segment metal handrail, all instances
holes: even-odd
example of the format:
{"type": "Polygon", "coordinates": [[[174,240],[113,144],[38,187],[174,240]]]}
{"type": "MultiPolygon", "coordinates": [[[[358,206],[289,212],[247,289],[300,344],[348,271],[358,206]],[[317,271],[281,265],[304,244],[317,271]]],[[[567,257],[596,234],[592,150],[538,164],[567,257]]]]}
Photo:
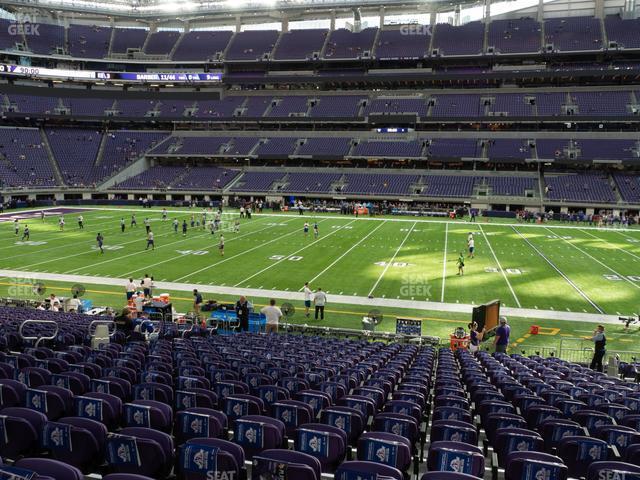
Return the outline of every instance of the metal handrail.
{"type": "Polygon", "coordinates": [[[102,324],[113,325],[113,331],[108,334],[110,338],[114,336],[116,332],[116,325],[114,321],[112,320],[93,320],[88,326],[87,330],[88,336],[92,336],[94,332],[92,334],[92,329],[95,325],[102,324]]]}
{"type": "Polygon", "coordinates": [[[40,343],[44,340],[54,340],[57,336],[59,329],[58,323],[52,320],[24,320],[18,330],[18,334],[22,340],[35,340],[35,345],[36,349],[40,343]],[[38,324],[55,325],[55,330],[53,336],[24,336],[23,331],[24,327],[28,324],[38,324]]]}

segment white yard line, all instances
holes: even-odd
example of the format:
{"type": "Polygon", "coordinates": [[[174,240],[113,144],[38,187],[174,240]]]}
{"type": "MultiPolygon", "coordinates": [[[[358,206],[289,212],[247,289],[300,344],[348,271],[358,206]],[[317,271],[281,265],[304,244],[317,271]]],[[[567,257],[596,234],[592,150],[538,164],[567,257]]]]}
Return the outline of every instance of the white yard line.
{"type": "MultiPolygon", "coordinates": [[[[315,281],[335,265],[343,258],[368,238],[374,233],[381,227],[387,223],[385,222],[381,223],[372,230],[364,237],[352,246],[339,257],[309,281],[309,283],[313,283],[315,281]]],[[[297,291],[301,291],[305,288],[303,287],[297,291]]]]}
{"type": "Polygon", "coordinates": [[[478,226],[497,265],[515,301],[518,308],[521,308],[521,304],[508,278],[506,273],[497,257],[497,256],[490,243],[488,237],[480,224],[478,226]]]}
{"type": "MultiPolygon", "coordinates": [[[[193,276],[201,273],[209,269],[231,260],[238,257],[242,256],[248,253],[261,248],[274,242],[282,240],[282,239],[299,232],[299,230],[297,229],[285,234],[266,242],[262,242],[258,245],[247,250],[245,250],[233,256],[224,258],[224,259],[183,276],[174,281],[179,282],[193,276]]],[[[291,219],[287,221],[294,220],[291,219]]]]}
{"type": "Polygon", "coordinates": [[[596,258],[573,243],[566,239],[561,236],[559,238],[563,241],[579,251],[584,255],[585,255],[605,268],[614,274],[617,275],[635,288],[640,289],[640,286],[629,279],[626,276],[619,273],[615,270],[596,258]]]}
{"type": "Polygon", "coordinates": [[[391,259],[385,266],[382,272],[378,278],[369,292],[367,296],[372,296],[373,293],[386,273],[390,266],[394,261],[396,257],[415,227],[418,222],[414,222],[402,241],[395,251],[391,259]]]}
{"type": "MultiPolygon", "coordinates": [[[[134,273],[150,269],[159,265],[174,261],[180,258],[190,255],[191,254],[181,254],[174,257],[169,258],[128,272],[121,274],[121,275],[126,277],[134,273]]],[[[242,238],[256,234],[269,229],[276,228],[276,226],[272,225],[264,228],[246,233],[236,237],[232,237],[226,240],[226,244],[242,238]]],[[[200,234],[191,238],[198,238],[204,235],[212,236],[210,232],[204,234],[200,234]]],[[[217,251],[217,244],[212,246],[216,247],[215,248],[217,251]]],[[[257,223],[261,220],[258,220],[254,223],[257,223]]]]}
{"type": "Polygon", "coordinates": [[[596,239],[606,243],[612,246],[617,250],[621,251],[637,259],[640,259],[640,256],[637,255],[625,249],[619,247],[607,241],[607,240],[597,236],[587,231],[582,231],[586,234],[596,239]]]}
{"type": "Polygon", "coordinates": [[[593,301],[565,274],[547,257],[524,236],[514,227],[512,227],[515,232],[541,257],[570,285],[575,289],[577,293],[581,296],[595,309],[602,314],[605,312],[593,301]]]}
{"type": "MultiPolygon", "coordinates": [[[[264,268],[235,284],[234,286],[237,287],[251,279],[287,260],[288,257],[294,256],[308,248],[313,246],[337,233],[346,226],[347,226],[356,221],[356,219],[354,219],[345,225],[339,226],[331,232],[317,240],[301,248],[279,260],[264,268]]],[[[326,221],[326,219],[322,219],[319,223],[326,221]]]]}
{"type": "Polygon", "coordinates": [[[441,298],[440,302],[444,303],[445,294],[446,272],[447,257],[448,243],[448,233],[449,223],[445,223],[445,238],[443,256],[442,284],[441,298]]]}
{"type": "MultiPolygon", "coordinates": [[[[80,234],[88,234],[92,235],[105,230],[104,229],[88,230],[96,225],[102,225],[102,223],[99,224],[92,224],[85,230],[76,229],[68,233],[69,229],[65,230],[65,232],[56,231],[42,234],[32,230],[31,241],[46,241],[48,246],[55,241],[61,241],[76,237],[80,234]]],[[[15,255],[11,255],[11,259],[18,257],[27,256],[36,253],[47,253],[55,250],[69,248],[68,244],[49,248],[48,247],[35,249],[27,253],[15,255]]],[[[0,250],[20,247],[12,243],[10,246],[0,247],[0,250]]],[[[22,236],[22,228],[21,232],[18,236],[12,235],[18,242],[22,236]]],[[[10,237],[5,240],[9,240],[12,238],[10,237]]],[[[112,222],[104,222],[107,223],[114,223],[112,222]]],[[[119,228],[119,223],[116,227],[119,228]]],[[[0,241],[4,240],[2,237],[0,241]]]]}
{"type": "MultiPolygon", "coordinates": [[[[206,236],[211,235],[210,231],[189,237],[183,237],[179,240],[158,246],[155,250],[159,250],[170,246],[206,236]]],[[[140,250],[126,255],[120,255],[113,258],[92,264],[91,267],[106,264],[136,255],[140,255],[140,250]]],[[[142,244],[146,243],[146,235],[140,239],[133,241],[123,243],[120,245],[127,245],[133,243],[139,242],[142,244]]],[[[154,238],[160,238],[176,234],[172,229],[170,232],[158,235],[154,238]]],[[[64,273],[75,273],[88,267],[86,265],[81,267],[70,270],[64,273]]],[[[75,256],[82,254],[70,255],[75,256]]]]}

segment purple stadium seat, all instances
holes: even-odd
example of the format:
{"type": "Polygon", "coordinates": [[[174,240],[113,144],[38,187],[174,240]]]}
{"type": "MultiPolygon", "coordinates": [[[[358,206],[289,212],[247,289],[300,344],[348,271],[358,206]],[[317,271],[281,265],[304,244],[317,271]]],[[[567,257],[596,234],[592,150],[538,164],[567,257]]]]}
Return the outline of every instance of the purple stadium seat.
{"type": "Polygon", "coordinates": [[[257,475],[270,473],[275,474],[282,470],[282,463],[286,466],[286,476],[302,480],[320,480],[321,476],[321,467],[320,463],[315,457],[299,452],[281,449],[269,449],[262,452],[253,459],[254,463],[253,470],[257,475]]]}
{"type": "Polygon", "coordinates": [[[357,448],[358,459],[364,461],[370,461],[384,464],[398,469],[404,472],[408,470],[411,464],[413,447],[409,440],[402,436],[385,432],[368,432],[361,435],[358,441],[357,448]]]}
{"type": "Polygon", "coordinates": [[[121,430],[117,436],[109,437],[107,441],[107,461],[109,470],[113,473],[134,473],[159,478],[165,478],[170,472],[174,463],[173,453],[174,447],[172,438],[168,434],[147,428],[129,427],[121,430]],[[135,439],[135,448],[138,454],[128,449],[129,455],[122,455],[124,448],[132,445],[123,441],[130,438],[135,439]]]}
{"type": "Polygon", "coordinates": [[[359,474],[364,478],[376,478],[380,480],[403,480],[404,477],[402,472],[395,468],[380,463],[365,461],[345,461],[337,469],[334,475],[335,480],[347,480],[358,477],[359,474]]]}
{"type": "Polygon", "coordinates": [[[219,411],[206,408],[189,408],[177,413],[174,428],[174,434],[176,438],[176,443],[180,445],[193,438],[201,437],[205,434],[207,437],[224,438],[226,435],[228,425],[226,415],[219,411]]]}
{"type": "Polygon", "coordinates": [[[250,458],[266,449],[273,449],[284,448],[285,428],[284,423],[279,420],[270,417],[259,415],[248,415],[237,419],[235,423],[233,441],[243,447],[246,456],[250,458]]]}
{"type": "Polygon", "coordinates": [[[511,452],[516,451],[520,452],[525,451],[533,451],[542,452],[544,444],[542,437],[535,431],[517,428],[504,428],[496,430],[495,437],[494,451],[497,453],[499,464],[503,466],[507,457],[511,452]]]}
{"type": "Polygon", "coordinates": [[[442,472],[435,472],[428,472],[421,476],[419,480],[474,480],[478,477],[462,473],[444,471],[442,472]]]}
{"type": "Polygon", "coordinates": [[[126,427],[142,427],[159,430],[165,432],[170,432],[172,427],[173,419],[173,412],[171,407],[165,403],[153,400],[135,400],[124,405],[124,422],[126,427]]]}
{"type": "Polygon", "coordinates": [[[512,452],[507,457],[505,465],[505,480],[534,480],[538,478],[542,475],[546,478],[552,478],[556,480],[566,480],[568,474],[568,470],[559,457],[552,455],[536,452],[512,452]]]}
{"type": "Polygon", "coordinates": [[[0,438],[0,454],[3,458],[16,459],[20,456],[27,455],[35,451],[39,446],[39,440],[43,427],[47,420],[46,416],[42,413],[29,409],[21,407],[8,407],[0,411],[0,415],[2,415],[4,423],[5,436],[0,438]]]}
{"type": "Polygon", "coordinates": [[[342,406],[331,406],[323,409],[320,413],[320,422],[329,425],[337,427],[345,431],[349,444],[353,446],[363,432],[366,425],[366,419],[361,412],[353,408],[342,406]]]}
{"type": "Polygon", "coordinates": [[[624,456],[626,449],[631,445],[640,443],[640,433],[633,429],[632,428],[619,425],[602,425],[596,429],[595,436],[605,441],[610,445],[615,446],[620,454],[624,456]]]}
{"type": "Polygon", "coordinates": [[[15,463],[16,467],[36,472],[40,476],[42,476],[56,480],[84,480],[84,475],[77,468],[62,462],[56,460],[40,458],[23,458],[15,463]]]}
{"type": "Polygon", "coordinates": [[[102,480],[154,480],[150,477],[133,474],[128,474],[110,474],[102,477],[102,480]]]}
{"type": "Polygon", "coordinates": [[[567,466],[571,477],[582,477],[586,476],[589,465],[594,462],[606,460],[608,456],[608,452],[607,443],[602,440],[590,437],[582,436],[569,436],[562,439],[558,447],[558,455],[567,466]]]}
{"type": "Polygon", "coordinates": [[[472,445],[477,445],[477,429],[471,424],[466,422],[451,420],[438,420],[432,422],[431,433],[430,438],[431,442],[442,441],[462,442],[472,445]]]}
{"type": "Polygon", "coordinates": [[[98,466],[102,463],[107,434],[106,426],[93,420],[75,417],[64,417],[53,423],[49,423],[49,427],[43,431],[51,435],[51,440],[47,441],[45,447],[49,448],[51,457],[71,465],[86,473],[90,473],[92,469],[98,466]],[[69,425],[69,443],[54,438],[61,433],[56,429],[61,425],[69,425]]]}
{"type": "Polygon", "coordinates": [[[589,466],[586,477],[587,480],[596,480],[606,478],[624,478],[630,480],[640,478],[640,467],[632,464],[618,461],[603,461],[591,463],[589,466]]]}
{"type": "Polygon", "coordinates": [[[177,477],[181,480],[207,480],[211,478],[211,462],[205,459],[215,455],[216,472],[226,472],[235,478],[239,478],[244,469],[245,456],[242,447],[229,441],[221,439],[205,438],[194,438],[179,447],[178,452],[178,460],[177,477]],[[198,456],[199,460],[194,466],[193,457],[198,456]]]}
{"type": "Polygon", "coordinates": [[[321,462],[323,472],[327,472],[334,471],[344,458],[347,450],[347,437],[345,432],[339,428],[327,425],[315,423],[302,424],[297,430],[295,441],[295,450],[301,452],[309,454],[317,458],[321,462]]]}
{"type": "Polygon", "coordinates": [[[429,451],[427,461],[427,468],[431,471],[450,471],[460,473],[465,473],[475,477],[482,478],[484,474],[484,456],[479,448],[465,443],[457,442],[440,441],[438,442],[432,442],[429,451]]]}

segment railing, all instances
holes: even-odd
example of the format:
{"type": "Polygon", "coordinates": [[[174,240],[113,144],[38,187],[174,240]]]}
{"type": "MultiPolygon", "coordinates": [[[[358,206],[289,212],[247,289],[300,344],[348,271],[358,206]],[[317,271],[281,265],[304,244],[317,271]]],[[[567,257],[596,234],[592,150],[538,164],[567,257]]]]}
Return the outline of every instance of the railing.
{"type": "Polygon", "coordinates": [[[109,334],[110,339],[116,332],[116,326],[114,321],[112,320],[94,320],[88,325],[87,329],[87,333],[90,338],[95,332],[93,331],[94,327],[100,324],[105,324],[109,327],[113,327],[109,334]]]}
{"type": "Polygon", "coordinates": [[[41,342],[45,340],[53,340],[56,338],[59,331],[58,323],[54,321],[50,320],[24,320],[18,330],[18,334],[22,340],[29,340],[27,341],[35,340],[34,346],[38,347],[41,342]],[[23,334],[23,330],[26,325],[32,325],[30,324],[50,325],[54,325],[55,329],[53,335],[49,336],[26,336],[23,334]]]}

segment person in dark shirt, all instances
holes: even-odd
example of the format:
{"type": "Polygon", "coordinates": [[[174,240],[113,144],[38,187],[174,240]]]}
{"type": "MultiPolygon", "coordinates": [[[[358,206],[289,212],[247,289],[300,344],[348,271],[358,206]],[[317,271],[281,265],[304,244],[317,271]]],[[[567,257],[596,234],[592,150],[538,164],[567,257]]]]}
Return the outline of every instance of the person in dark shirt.
{"type": "Polygon", "coordinates": [[[194,301],[193,308],[194,306],[194,311],[199,320],[200,318],[201,306],[203,302],[203,300],[202,295],[198,292],[197,288],[193,290],[194,301]]]}
{"type": "Polygon", "coordinates": [[[510,332],[510,327],[507,323],[506,317],[500,317],[499,324],[498,328],[496,329],[496,333],[494,341],[495,351],[497,353],[506,353],[509,344],[510,332]]]}
{"type": "Polygon", "coordinates": [[[470,332],[469,350],[471,353],[475,353],[479,351],[479,346],[485,333],[485,329],[478,331],[478,325],[475,321],[467,325],[470,332]]]}
{"type": "Polygon", "coordinates": [[[101,233],[98,233],[96,237],[97,246],[101,254],[104,254],[103,244],[104,240],[104,238],[101,233]]]}
{"type": "Polygon", "coordinates": [[[114,319],[115,324],[118,331],[122,331],[127,337],[132,333],[133,329],[133,320],[129,308],[124,307],[120,315],[116,316],[114,319]]]}
{"type": "Polygon", "coordinates": [[[591,362],[590,368],[595,370],[599,372],[603,372],[603,358],[606,352],[606,337],[604,333],[604,329],[605,329],[603,325],[598,325],[591,339],[594,343],[594,355],[591,362]]]}
{"type": "Polygon", "coordinates": [[[240,331],[249,331],[249,312],[250,306],[248,301],[245,296],[241,296],[236,303],[235,309],[238,319],[240,323],[240,331]]]}

